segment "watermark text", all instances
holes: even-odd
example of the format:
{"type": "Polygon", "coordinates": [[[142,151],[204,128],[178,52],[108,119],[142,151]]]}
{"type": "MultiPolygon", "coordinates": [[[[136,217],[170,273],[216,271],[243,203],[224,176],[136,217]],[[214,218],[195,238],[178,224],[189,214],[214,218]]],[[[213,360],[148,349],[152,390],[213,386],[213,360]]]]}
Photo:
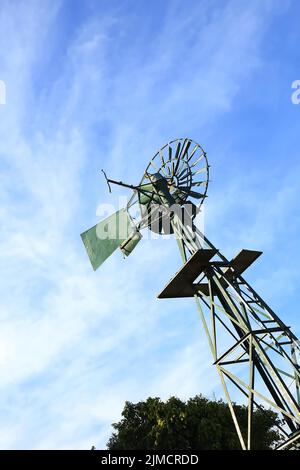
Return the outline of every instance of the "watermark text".
{"type": "Polygon", "coordinates": [[[300,80],[295,80],[292,84],[291,88],[294,90],[296,90],[292,93],[291,97],[291,100],[293,104],[298,105],[300,104],[300,80]]]}

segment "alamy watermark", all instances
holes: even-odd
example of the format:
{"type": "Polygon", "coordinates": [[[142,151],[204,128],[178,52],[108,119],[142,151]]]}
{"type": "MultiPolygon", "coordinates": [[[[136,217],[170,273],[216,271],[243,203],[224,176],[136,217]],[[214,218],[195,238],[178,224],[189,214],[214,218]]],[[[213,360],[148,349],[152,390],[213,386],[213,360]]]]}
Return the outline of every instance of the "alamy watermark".
{"type": "Polygon", "coordinates": [[[97,226],[96,230],[97,238],[102,239],[122,239],[126,238],[135,232],[148,228],[149,230],[143,233],[143,238],[156,239],[161,236],[168,240],[172,234],[177,238],[181,238],[185,236],[193,236],[195,225],[201,233],[204,233],[204,209],[202,206],[200,212],[194,204],[186,203],[183,208],[180,204],[175,204],[169,207],[152,203],[149,207],[144,210],[138,205],[132,206],[130,211],[125,210],[128,216],[122,216],[121,211],[126,207],[127,199],[120,196],[118,207],[112,204],[100,204],[95,214],[103,220],[97,226]]]}
{"type": "Polygon", "coordinates": [[[6,103],[6,85],[4,81],[2,80],[0,80],[0,105],[5,105],[6,103]]]}
{"type": "Polygon", "coordinates": [[[291,100],[293,104],[298,105],[300,104],[300,80],[296,80],[292,82],[291,88],[296,91],[294,91],[291,96],[291,100]]]}

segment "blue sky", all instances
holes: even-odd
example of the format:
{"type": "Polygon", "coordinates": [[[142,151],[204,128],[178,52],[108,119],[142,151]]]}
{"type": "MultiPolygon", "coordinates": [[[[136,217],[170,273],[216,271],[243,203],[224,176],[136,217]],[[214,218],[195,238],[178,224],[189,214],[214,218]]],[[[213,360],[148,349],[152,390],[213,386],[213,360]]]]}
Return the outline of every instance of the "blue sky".
{"type": "Polygon", "coordinates": [[[110,424],[119,419],[125,400],[136,401],[152,396],[188,398],[198,393],[220,397],[221,391],[193,301],[157,301],[156,295],[181,264],[174,240],[144,240],[125,262],[117,252],[95,274],[91,268],[79,235],[99,220],[96,211],[100,203],[114,203],[127,192],[116,188],[110,196],[100,171],[104,167],[113,178],[138,182],[149,160],[158,148],[173,138],[187,136],[199,142],[207,152],[211,167],[211,179],[205,211],[205,233],[230,258],[242,248],[260,249],[265,252],[246,276],[286,323],[299,335],[299,229],[300,170],[299,153],[300,106],[291,103],[292,82],[300,78],[300,59],[299,2],[282,0],[138,1],[114,0],[10,1],[2,0],[0,8],[0,79],[6,83],[6,105],[0,105],[1,286],[0,371],[0,448],[18,449],[103,448],[111,432],[110,424]]]}

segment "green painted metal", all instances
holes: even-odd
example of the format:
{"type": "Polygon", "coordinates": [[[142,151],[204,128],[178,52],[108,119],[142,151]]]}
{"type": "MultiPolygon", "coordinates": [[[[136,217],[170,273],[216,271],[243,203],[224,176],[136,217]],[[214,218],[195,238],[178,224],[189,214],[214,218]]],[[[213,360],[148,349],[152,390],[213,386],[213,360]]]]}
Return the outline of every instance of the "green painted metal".
{"type": "Polygon", "coordinates": [[[93,268],[95,270],[126,240],[133,230],[131,220],[126,210],[125,209],[121,209],[88,230],[81,234],[81,237],[93,268]]]}
{"type": "MultiPolygon", "coordinates": [[[[218,344],[222,353],[218,353],[215,361],[236,429],[243,449],[251,450],[252,419],[254,406],[260,408],[262,403],[269,406],[280,415],[282,420],[279,429],[285,435],[286,443],[283,448],[300,449],[300,415],[299,386],[300,370],[297,360],[296,349],[299,355],[299,343],[296,337],[242,277],[241,273],[262,253],[243,250],[230,262],[218,251],[216,257],[209,260],[209,267],[199,263],[199,274],[206,278],[209,288],[209,296],[200,291],[195,295],[195,288],[203,284],[190,285],[191,297],[195,296],[197,305],[208,340],[214,356],[218,344]],[[231,405],[229,385],[248,399],[248,425],[246,441],[241,434],[240,424],[231,405]],[[243,365],[245,369],[230,369],[236,365],[243,365]],[[224,343],[225,330],[230,335],[224,343]],[[217,338],[222,332],[222,342],[217,338]],[[237,263],[242,257],[245,263],[237,263]],[[210,316],[212,320],[210,327],[208,321],[210,316]],[[215,299],[219,300],[221,306],[216,303],[215,299]]],[[[188,243],[188,238],[184,237],[183,244],[186,255],[190,256],[185,263],[186,267],[197,253],[195,247],[188,243]]],[[[202,246],[216,253],[216,249],[196,227],[196,235],[202,239],[202,246]]],[[[184,269],[183,267],[170,282],[176,283],[176,278],[184,269]]],[[[178,291],[173,295],[178,298],[178,291]]]]}
{"type": "Polygon", "coordinates": [[[162,182],[156,182],[156,184],[151,183],[140,186],[139,196],[139,200],[140,204],[144,205],[149,207],[152,203],[157,204],[164,204],[171,205],[175,203],[175,199],[170,196],[168,189],[166,185],[165,180],[160,181],[162,182]]]}
{"type": "Polygon", "coordinates": [[[140,186],[139,197],[139,203],[146,206],[152,203],[152,202],[159,203],[159,200],[155,193],[153,184],[149,183],[150,184],[145,184],[140,186]]]}
{"type": "Polygon", "coordinates": [[[120,246],[120,248],[123,253],[126,257],[129,256],[140,241],[142,238],[142,237],[141,233],[137,231],[132,233],[127,240],[124,241],[120,246]]]}
{"type": "Polygon", "coordinates": [[[209,166],[204,150],[190,139],[177,139],[168,143],[157,152],[148,165],[139,186],[131,185],[109,179],[105,176],[110,189],[110,183],[133,189],[133,194],[127,205],[127,210],[119,211],[113,221],[109,218],[81,235],[95,270],[118,246],[126,257],[130,254],[142,238],[140,231],[146,228],[161,234],[166,233],[163,222],[169,219],[184,264],[158,297],[194,297],[213,357],[213,362],[218,372],[242,448],[251,450],[253,407],[261,408],[266,405],[278,413],[282,420],[278,427],[284,436],[284,443],[279,445],[277,449],[300,448],[300,343],[296,337],[246,281],[241,275],[261,253],[243,249],[233,260],[228,260],[198,229],[194,223],[186,224],[174,209],[174,203],[180,206],[182,211],[187,211],[187,204],[196,200],[191,218],[192,222],[206,196],[209,174],[209,166]],[[238,393],[248,405],[248,419],[246,435],[242,435],[240,424],[233,405],[238,393]],[[140,218],[133,229],[128,211],[135,205],[139,206],[140,218]],[[127,227],[128,233],[112,237],[111,233],[120,224],[127,227]],[[156,227],[152,222],[153,211],[157,222],[156,227]],[[98,237],[103,231],[107,233],[107,237],[98,237]],[[196,189],[201,186],[201,192],[196,189]]]}

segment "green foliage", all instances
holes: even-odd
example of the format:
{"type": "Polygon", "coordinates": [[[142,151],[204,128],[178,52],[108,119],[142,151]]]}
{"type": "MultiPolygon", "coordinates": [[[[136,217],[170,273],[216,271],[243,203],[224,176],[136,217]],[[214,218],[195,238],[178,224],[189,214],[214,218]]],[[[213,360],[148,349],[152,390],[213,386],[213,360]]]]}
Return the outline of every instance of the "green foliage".
{"type": "MultiPolygon", "coordinates": [[[[109,450],[134,450],[138,449],[151,450],[185,450],[189,449],[200,450],[212,449],[217,450],[230,449],[228,450],[240,449],[240,444],[233,423],[229,408],[222,400],[216,401],[209,400],[200,395],[183,402],[175,396],[164,402],[158,398],[149,398],[145,401],[134,404],[126,401],[120,422],[113,424],[114,431],[107,445],[109,450]]],[[[280,423],[275,413],[270,410],[263,410],[255,409],[253,417],[252,448],[265,450],[270,448],[281,439],[275,427],[280,423]]],[[[243,434],[245,439],[247,426],[247,407],[234,404],[235,411],[243,434]]]]}

